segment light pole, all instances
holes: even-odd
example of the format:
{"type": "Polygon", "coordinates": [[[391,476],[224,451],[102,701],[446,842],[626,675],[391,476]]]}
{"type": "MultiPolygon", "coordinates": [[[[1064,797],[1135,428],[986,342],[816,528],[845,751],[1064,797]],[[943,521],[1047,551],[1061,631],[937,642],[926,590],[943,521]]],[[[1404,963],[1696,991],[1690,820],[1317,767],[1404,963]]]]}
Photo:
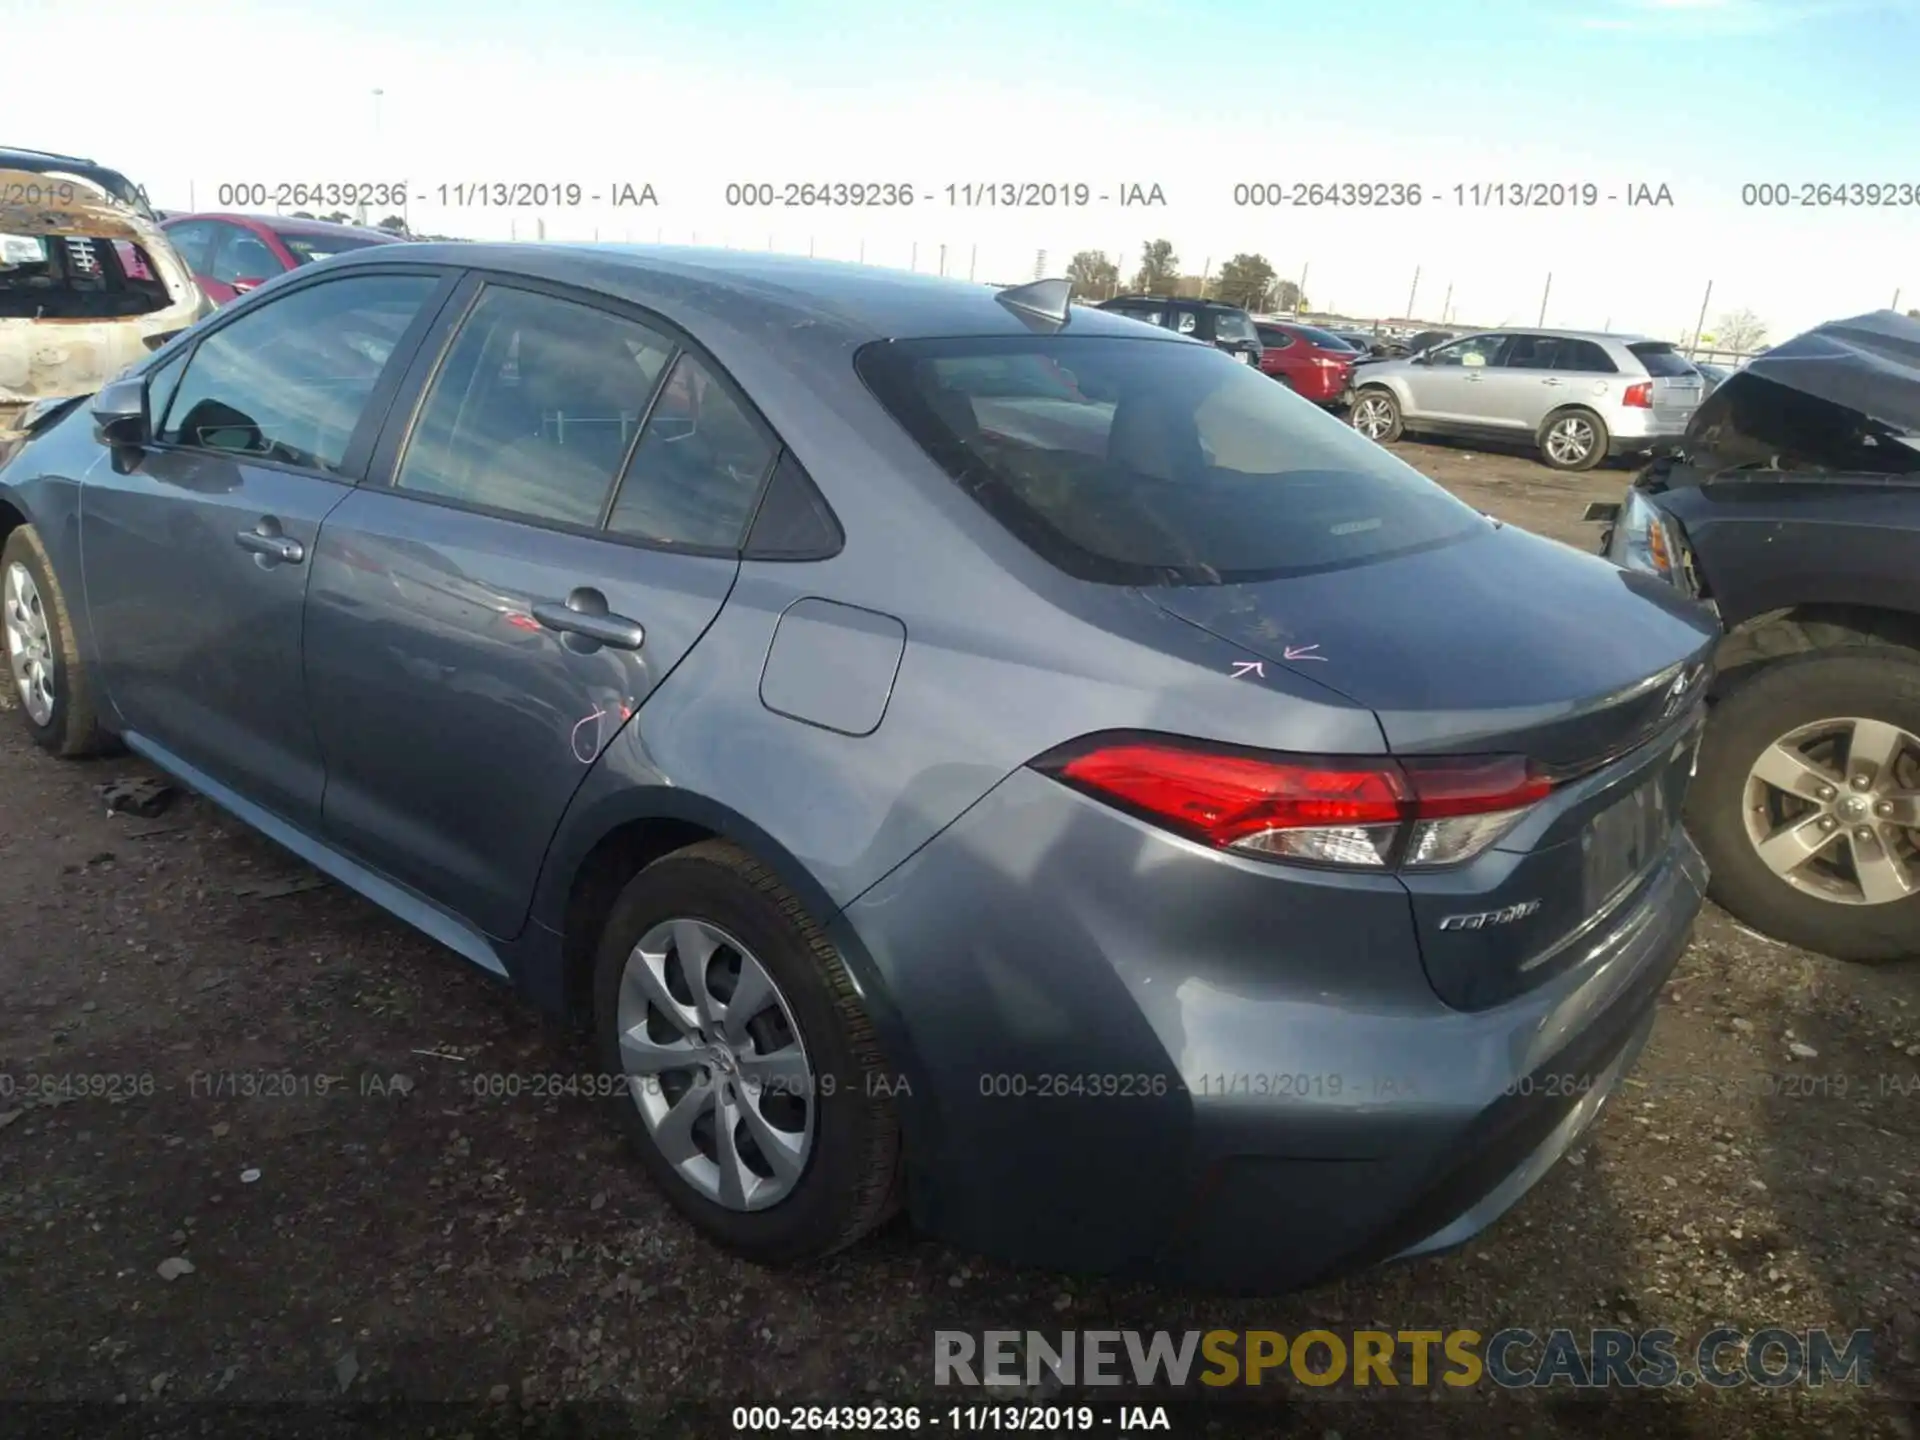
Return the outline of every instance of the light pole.
{"type": "MultiPolygon", "coordinates": [[[[371,92],[373,107],[373,134],[376,166],[382,158],[379,154],[382,136],[382,104],[384,89],[376,86],[371,92]]],[[[363,199],[358,205],[359,221],[363,226],[367,223],[366,203],[363,199]]]]}

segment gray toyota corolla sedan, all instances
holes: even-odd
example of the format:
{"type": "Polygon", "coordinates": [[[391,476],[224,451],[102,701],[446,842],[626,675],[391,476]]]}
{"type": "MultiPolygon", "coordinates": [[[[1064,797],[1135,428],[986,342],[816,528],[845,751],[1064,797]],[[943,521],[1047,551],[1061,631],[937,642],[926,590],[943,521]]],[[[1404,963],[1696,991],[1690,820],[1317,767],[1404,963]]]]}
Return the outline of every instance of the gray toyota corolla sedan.
{"type": "Polygon", "coordinates": [[[1460,1243],[1514,1202],[1588,1126],[1638,1049],[1701,901],[1702,864],[1676,823],[1695,748],[1712,626],[1669,586],[1489,519],[1230,355],[1067,300],[1063,281],[1009,290],[778,256],[672,250],[413,244],[360,251],[279,278],[177,338],[93,398],[40,407],[0,478],[6,646],[24,723],[58,755],[123,744],[545,1007],[591,1022],[602,1083],[654,1181],[707,1233],[755,1260],[796,1262],[844,1247],[903,1206],[925,1230],[1003,1257],[1270,1290],[1460,1243]]]}

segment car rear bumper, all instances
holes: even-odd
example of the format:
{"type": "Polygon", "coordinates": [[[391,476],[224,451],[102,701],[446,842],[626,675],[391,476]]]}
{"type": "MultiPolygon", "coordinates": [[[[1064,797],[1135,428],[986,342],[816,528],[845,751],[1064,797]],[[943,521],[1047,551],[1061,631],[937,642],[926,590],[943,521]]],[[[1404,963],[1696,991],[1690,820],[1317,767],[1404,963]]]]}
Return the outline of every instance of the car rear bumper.
{"type": "Polygon", "coordinates": [[[1030,1264],[1137,1275],[1227,1291],[1278,1291],[1461,1244],[1515,1203],[1591,1124],[1646,1037],[1661,987],[1685,946],[1705,888],[1704,863],[1679,829],[1630,914],[1619,916],[1583,963],[1503,1005],[1470,1014],[1442,1004],[1426,980],[1404,894],[1390,877],[1294,872],[1216,856],[1022,771],[846,911],[911,1042],[930,1120],[910,1158],[910,1206],[922,1227],[969,1247],[1030,1264]]]}
{"type": "Polygon", "coordinates": [[[1648,411],[1623,408],[1609,423],[1609,453],[1614,456],[1638,454],[1684,437],[1691,414],[1675,417],[1662,417],[1648,411]]]}

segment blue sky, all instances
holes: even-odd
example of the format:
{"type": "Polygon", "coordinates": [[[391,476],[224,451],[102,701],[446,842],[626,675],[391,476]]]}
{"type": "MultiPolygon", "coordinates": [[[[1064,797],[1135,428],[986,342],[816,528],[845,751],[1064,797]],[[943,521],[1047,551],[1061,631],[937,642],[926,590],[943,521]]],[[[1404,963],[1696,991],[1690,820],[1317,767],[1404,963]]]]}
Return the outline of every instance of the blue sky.
{"type": "MultiPolygon", "coordinates": [[[[1397,313],[1419,266],[1421,310],[1436,315],[1449,287],[1460,319],[1490,323],[1533,321],[1551,273],[1549,321],[1673,332],[1691,326],[1709,279],[1716,312],[1746,305],[1781,332],[1920,292],[1920,209],[1756,210],[1739,205],[1742,181],[1920,181],[1908,140],[1920,134],[1920,5],[1908,0],[1381,0],[1359,5],[1280,0],[925,3],[583,0],[296,4],[201,0],[190,19],[155,7],[100,0],[89,26],[123,54],[199,47],[203,66],[163,88],[129,75],[119,91],[104,77],[76,107],[67,65],[13,67],[5,100],[10,142],[87,152],[136,174],[164,205],[213,207],[221,182],[408,178],[414,224],[484,236],[534,233],[535,216],[431,204],[441,181],[649,179],[662,203],[643,213],[584,208],[542,216],[548,238],[657,238],[805,251],[932,269],[944,244],[950,273],[1025,279],[1042,248],[1054,273],[1077,248],[1127,252],[1164,234],[1192,270],[1244,249],[1265,254],[1314,298],[1359,313],[1397,313]],[[923,190],[984,178],[1162,184],[1165,210],[988,211],[917,206],[912,213],[748,212],[722,202],[726,180],[911,180],[923,190]],[[1507,179],[1669,185],[1676,203],[1668,210],[1245,211],[1230,203],[1235,181],[1413,180],[1429,187],[1507,179]]],[[[55,0],[0,0],[14,55],[66,53],[74,37],[55,0]]]]}

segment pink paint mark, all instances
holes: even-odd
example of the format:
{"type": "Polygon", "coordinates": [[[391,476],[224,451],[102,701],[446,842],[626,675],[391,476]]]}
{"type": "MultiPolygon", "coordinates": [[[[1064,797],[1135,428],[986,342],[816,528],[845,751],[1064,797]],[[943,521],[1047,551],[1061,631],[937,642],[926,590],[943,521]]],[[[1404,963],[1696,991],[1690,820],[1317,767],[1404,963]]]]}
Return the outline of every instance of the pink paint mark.
{"type": "Polygon", "coordinates": [[[600,746],[600,740],[598,724],[605,714],[604,708],[598,708],[581,719],[573,728],[571,735],[571,748],[575,758],[583,764],[590,764],[597,756],[600,746]],[[582,735],[588,726],[594,727],[590,735],[582,735]]]}
{"type": "Polygon", "coordinates": [[[1264,670],[1262,662],[1255,661],[1251,662],[1234,662],[1232,678],[1243,678],[1251,674],[1264,679],[1264,670]]]}
{"type": "Polygon", "coordinates": [[[1316,643],[1298,647],[1288,646],[1284,652],[1284,659],[1288,661],[1306,660],[1319,661],[1325,661],[1328,657],[1312,653],[1320,648],[1316,643]]]}

